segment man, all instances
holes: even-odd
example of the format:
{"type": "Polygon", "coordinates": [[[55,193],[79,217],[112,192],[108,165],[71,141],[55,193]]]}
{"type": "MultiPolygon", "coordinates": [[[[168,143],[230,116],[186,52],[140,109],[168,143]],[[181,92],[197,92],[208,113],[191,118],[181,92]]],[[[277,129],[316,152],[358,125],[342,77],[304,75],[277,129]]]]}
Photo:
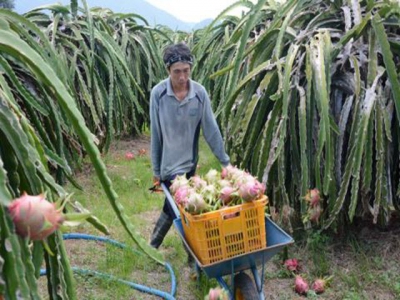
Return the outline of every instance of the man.
{"type": "MultiPolygon", "coordinates": [[[[158,84],[151,90],[150,107],[151,133],[151,157],[155,184],[162,182],[168,187],[176,176],[185,174],[189,178],[195,174],[198,160],[198,142],[201,128],[204,136],[213,153],[219,160],[223,166],[228,166],[229,158],[224,149],[223,139],[212,111],[209,97],[204,87],[198,83],[190,79],[190,74],[193,63],[193,59],[190,49],[183,43],[167,46],[164,52],[163,59],[170,76],[158,84]]],[[[160,246],[164,238],[171,226],[175,215],[166,198],[163,209],[151,237],[150,245],[156,248],[160,246]]]]}

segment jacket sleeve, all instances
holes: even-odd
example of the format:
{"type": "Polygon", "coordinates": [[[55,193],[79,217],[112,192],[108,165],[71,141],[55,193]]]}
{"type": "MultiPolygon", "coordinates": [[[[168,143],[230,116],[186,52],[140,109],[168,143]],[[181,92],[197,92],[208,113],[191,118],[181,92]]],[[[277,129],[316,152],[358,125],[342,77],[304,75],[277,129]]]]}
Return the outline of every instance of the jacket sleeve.
{"type": "Polygon", "coordinates": [[[150,96],[150,120],[151,142],[151,156],[153,172],[154,176],[160,176],[160,171],[162,152],[162,136],[160,124],[159,113],[159,101],[158,97],[153,89],[150,96]]]}
{"type": "Polygon", "coordinates": [[[230,162],[230,158],[225,151],[224,144],[221,133],[211,108],[211,105],[209,97],[206,91],[204,89],[203,102],[203,114],[201,124],[203,135],[206,141],[213,153],[218,159],[223,166],[227,166],[230,162]]]}

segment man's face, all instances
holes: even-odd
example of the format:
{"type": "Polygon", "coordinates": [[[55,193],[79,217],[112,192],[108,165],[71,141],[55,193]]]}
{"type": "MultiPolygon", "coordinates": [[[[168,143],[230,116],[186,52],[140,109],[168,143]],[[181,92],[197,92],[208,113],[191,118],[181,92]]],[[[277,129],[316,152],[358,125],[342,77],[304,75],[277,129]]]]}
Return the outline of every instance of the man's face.
{"type": "Polygon", "coordinates": [[[177,62],[173,64],[172,64],[169,69],[169,74],[173,85],[176,86],[186,86],[190,76],[190,72],[191,68],[190,64],[182,62],[177,62]]]}

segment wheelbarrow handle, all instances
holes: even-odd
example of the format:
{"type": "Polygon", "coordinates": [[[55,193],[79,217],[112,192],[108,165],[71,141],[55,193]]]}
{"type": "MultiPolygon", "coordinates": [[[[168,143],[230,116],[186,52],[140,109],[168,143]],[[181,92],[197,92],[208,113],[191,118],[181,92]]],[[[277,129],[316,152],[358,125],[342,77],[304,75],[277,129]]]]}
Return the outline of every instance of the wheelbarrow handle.
{"type": "Polygon", "coordinates": [[[175,215],[175,219],[179,218],[180,216],[180,214],[176,204],[169,190],[164,183],[161,183],[161,187],[164,192],[165,196],[171,207],[172,208],[175,215]]]}

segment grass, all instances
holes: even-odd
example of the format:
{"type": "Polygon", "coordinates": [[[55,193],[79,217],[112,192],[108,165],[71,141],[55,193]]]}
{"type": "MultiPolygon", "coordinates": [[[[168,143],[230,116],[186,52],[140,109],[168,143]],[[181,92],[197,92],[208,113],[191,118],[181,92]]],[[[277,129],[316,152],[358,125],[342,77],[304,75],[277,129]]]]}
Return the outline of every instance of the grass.
{"type": "MultiPolygon", "coordinates": [[[[136,229],[145,239],[149,238],[155,222],[162,208],[164,198],[163,194],[151,193],[147,190],[152,184],[152,171],[148,147],[144,156],[139,154],[139,150],[143,149],[141,144],[134,141],[119,141],[112,146],[109,153],[103,156],[103,160],[107,167],[108,174],[128,217],[136,229]],[[125,155],[127,151],[134,153],[135,157],[133,160],[126,160],[125,155]]],[[[94,270],[113,275],[119,278],[165,291],[170,291],[170,278],[168,272],[162,267],[152,261],[146,256],[131,251],[119,249],[113,246],[91,241],[66,241],[67,247],[72,265],[84,269],[94,270]]],[[[80,190],[68,184],[65,188],[73,194],[72,201],[78,201],[106,225],[110,232],[110,238],[126,244],[130,250],[136,248],[120,224],[103,191],[99,181],[88,163],[85,172],[78,175],[77,180],[84,190],[80,190]]],[[[138,292],[125,285],[89,276],[76,275],[78,299],[154,299],[147,295],[138,292]]],[[[191,269],[186,266],[187,256],[180,239],[171,229],[161,248],[164,253],[165,258],[173,267],[175,274],[179,274],[183,267],[189,274],[191,269]]],[[[220,169],[220,165],[203,140],[200,145],[200,156],[198,174],[203,174],[211,168],[220,169]]],[[[96,235],[103,235],[89,224],[85,223],[74,228],[70,231],[96,235]]],[[[202,297],[203,289],[197,289],[196,281],[188,282],[197,297],[202,297]]],[[[149,146],[146,135],[141,142],[144,148],[149,146]]],[[[201,286],[208,290],[209,283],[202,279],[201,286]]],[[[212,286],[217,284],[211,281],[212,286]]]]}
{"type": "MultiPolygon", "coordinates": [[[[276,255],[266,265],[264,289],[267,299],[301,299],[293,292],[294,276],[281,265],[285,258],[299,258],[302,266],[301,274],[310,282],[317,277],[333,276],[331,285],[324,294],[318,295],[310,293],[307,299],[400,299],[400,255],[397,250],[400,246],[400,235],[393,232],[382,232],[369,226],[349,229],[348,235],[341,237],[325,233],[310,233],[306,232],[293,234],[296,238],[296,243],[285,252],[276,255]]],[[[80,202],[104,223],[109,229],[111,238],[126,244],[128,248],[124,250],[94,241],[65,241],[72,265],[113,275],[119,278],[164,291],[169,291],[171,286],[169,274],[164,267],[153,262],[145,255],[135,252],[135,246],[121,226],[89,164],[86,171],[78,175],[76,179],[85,189],[79,190],[70,185],[65,188],[74,193],[73,200],[80,202]]],[[[127,214],[137,230],[145,239],[149,238],[164,201],[163,194],[151,193],[147,190],[152,184],[151,164],[148,151],[148,136],[133,140],[116,142],[103,158],[114,187],[127,214]],[[135,160],[127,160],[124,155],[128,150],[136,155],[135,160]],[[145,147],[147,154],[139,157],[138,150],[145,147]]],[[[160,250],[173,268],[178,282],[176,298],[185,300],[204,299],[210,288],[219,286],[214,279],[209,280],[206,276],[201,276],[198,282],[190,280],[191,268],[186,265],[187,257],[181,241],[173,228],[168,234],[160,250]]],[[[157,297],[138,292],[125,285],[112,281],[77,274],[75,278],[77,287],[78,299],[160,299],[157,297]]],[[[203,176],[210,168],[221,169],[219,164],[203,140],[200,144],[200,157],[198,173],[203,176]]],[[[103,235],[89,224],[84,223],[71,231],[99,235],[103,235]]],[[[45,290],[45,279],[41,278],[42,290],[45,290]]]]}

